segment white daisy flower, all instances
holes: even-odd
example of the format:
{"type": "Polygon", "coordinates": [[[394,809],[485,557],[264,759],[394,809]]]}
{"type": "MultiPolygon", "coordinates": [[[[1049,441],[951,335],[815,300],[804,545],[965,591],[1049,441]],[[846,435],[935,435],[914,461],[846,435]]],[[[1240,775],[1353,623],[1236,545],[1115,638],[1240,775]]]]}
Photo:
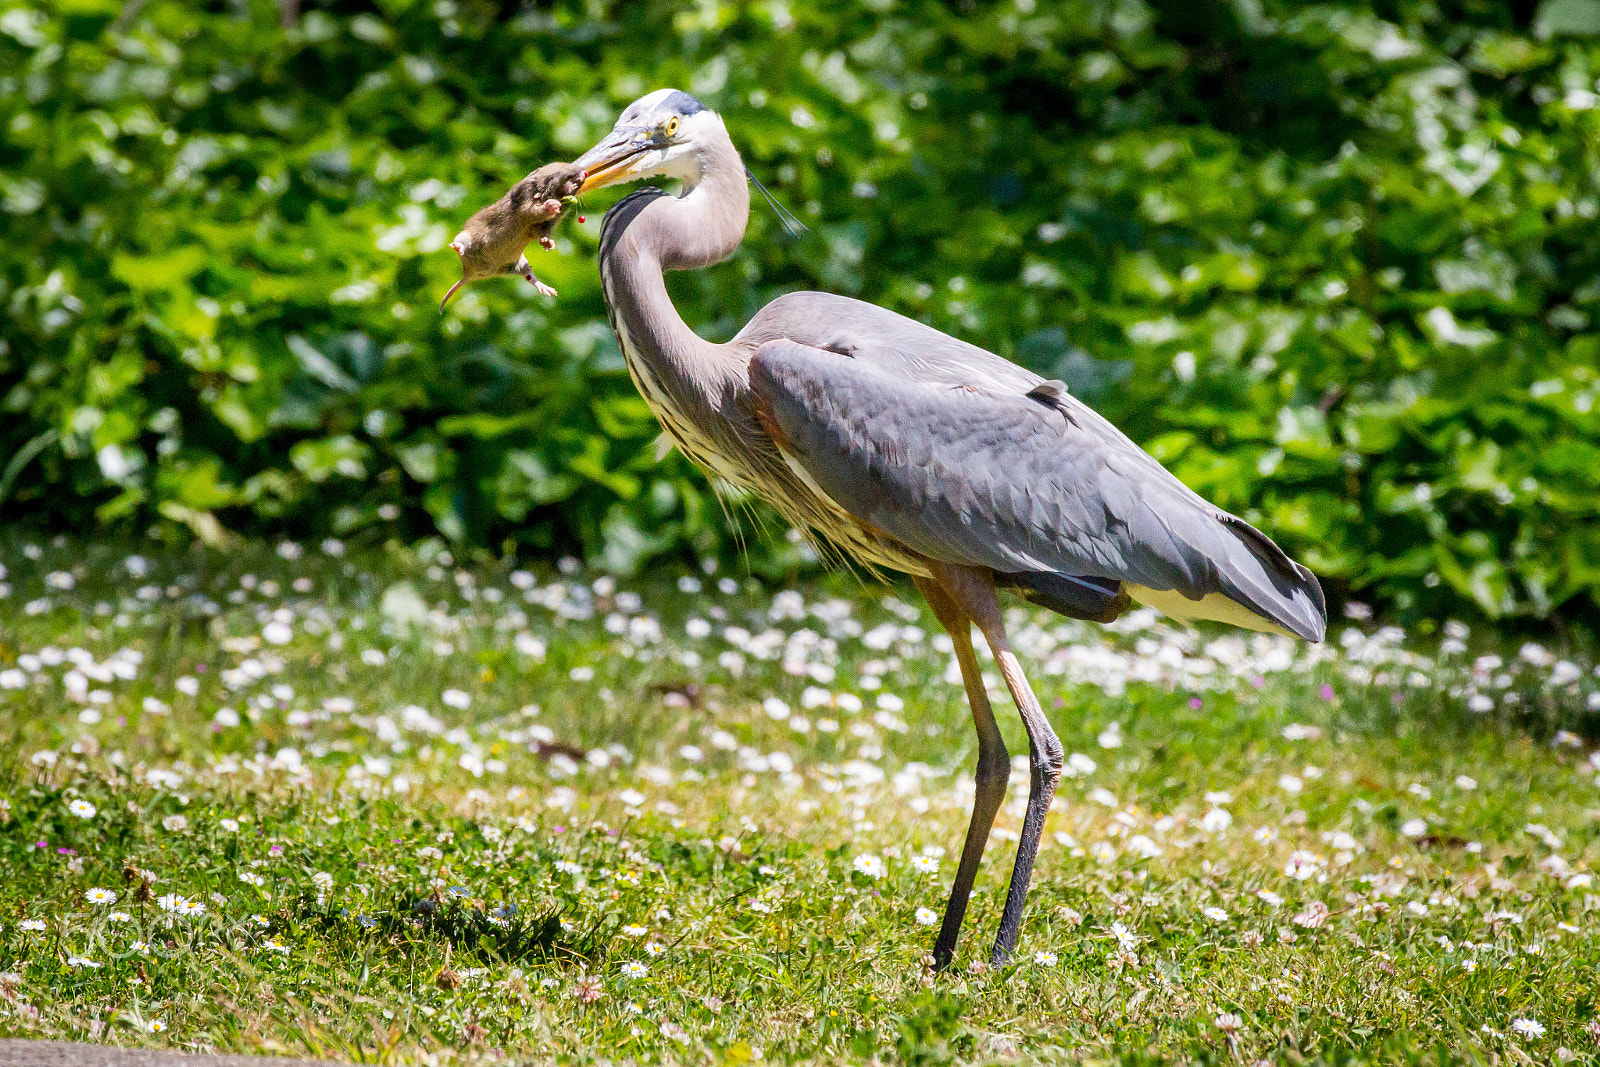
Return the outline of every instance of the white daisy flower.
{"type": "Polygon", "coordinates": [[[886,866],[881,858],[873,854],[863,854],[855,858],[853,862],[853,869],[858,872],[870,878],[877,879],[883,878],[887,872],[886,866]]]}

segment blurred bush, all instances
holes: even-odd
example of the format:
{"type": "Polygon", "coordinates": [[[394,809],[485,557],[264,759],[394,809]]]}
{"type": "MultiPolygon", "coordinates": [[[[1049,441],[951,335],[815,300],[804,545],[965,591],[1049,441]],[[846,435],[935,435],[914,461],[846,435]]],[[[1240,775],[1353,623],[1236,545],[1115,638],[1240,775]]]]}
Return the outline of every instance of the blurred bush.
{"type": "MultiPolygon", "coordinates": [[[[547,303],[516,279],[480,285],[442,318],[434,307],[458,270],[445,244],[467,214],[540,162],[577,155],[642,91],[676,84],[723,112],[749,162],[813,227],[791,243],[763,216],[731,265],[671,280],[686,320],[722,340],[764,302],[790,288],[819,287],[883,303],[1065,380],[1202,493],[1269,530],[1324,577],[1335,596],[1372,596],[1417,619],[1472,604],[1489,616],[1591,613],[1600,598],[1600,339],[1591,327],[1600,305],[1600,0],[1394,0],[1306,5],[1270,0],[1026,0],[845,4],[811,0],[519,4],[512,0],[307,0],[288,30],[267,0],[0,0],[0,509],[53,525],[161,523],[216,540],[240,530],[347,536],[440,533],[458,543],[572,549],[627,570],[663,553],[736,551],[722,508],[682,457],[654,462],[655,424],[630,384],[605,320],[593,260],[601,203],[560,230],[560,255],[536,254],[536,270],[563,293],[547,303]]],[[[751,542],[760,567],[796,563],[792,543],[773,536],[751,542]]]]}

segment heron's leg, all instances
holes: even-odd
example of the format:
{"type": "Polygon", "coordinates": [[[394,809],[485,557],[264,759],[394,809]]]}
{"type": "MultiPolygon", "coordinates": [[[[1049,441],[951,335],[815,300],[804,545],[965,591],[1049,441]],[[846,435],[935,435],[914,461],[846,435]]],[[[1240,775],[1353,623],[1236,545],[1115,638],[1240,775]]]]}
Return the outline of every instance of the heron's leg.
{"type": "Polygon", "coordinates": [[[995,657],[1022,718],[1030,743],[1030,791],[1011,881],[991,957],[991,965],[1000,966],[1008,960],[1014,948],[1044,820],[1056,790],[1063,766],[1063,748],[1040,706],[1006,637],[1002,614],[991,576],[984,572],[952,568],[936,574],[945,590],[981,630],[995,657]]]}
{"type": "Polygon", "coordinates": [[[1064,761],[1063,746],[1045,716],[1014,654],[1006,644],[1003,629],[995,635],[986,634],[1021,715],[1029,738],[1031,760],[1029,797],[1011,882],[990,962],[996,966],[1003,964],[1013,951],[1021,924],[1024,899],[1028,888],[1045,818],[1057,789],[1064,761]]]}
{"type": "Polygon", "coordinates": [[[942,970],[951,962],[977,871],[999,807],[1005,796],[1010,773],[1009,755],[997,727],[971,641],[971,620],[935,582],[917,577],[915,581],[941,624],[950,633],[979,740],[973,809],[955,878],[933,953],[936,968],[942,970]]]}

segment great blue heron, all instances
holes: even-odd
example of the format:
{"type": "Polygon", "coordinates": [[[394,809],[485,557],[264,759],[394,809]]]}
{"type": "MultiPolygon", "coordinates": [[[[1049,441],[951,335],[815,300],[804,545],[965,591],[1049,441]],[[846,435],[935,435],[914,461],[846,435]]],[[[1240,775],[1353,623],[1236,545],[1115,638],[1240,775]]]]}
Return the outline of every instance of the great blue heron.
{"type": "Polygon", "coordinates": [[[1064,753],[1009,644],[996,591],[1007,590],[1073,618],[1110,622],[1137,600],[1178,619],[1209,619],[1320,642],[1326,629],[1323,594],[1314,576],[1248,523],[1207,503],[1064,387],[984,350],[881,307],[823,292],[794,292],[769,303],[727,344],[708,343],[688,328],[671,303],[662,272],[704,267],[732,256],[744,235],[750,202],[745,169],[720,117],[685,92],[663,88],[625,108],[610,134],[573,163],[587,172],[582,191],[658,175],[681,180],[680,196],[645,186],[622,199],[604,216],[598,260],[606,304],[632,378],[675,445],[709,474],[767,498],[789,521],[866,566],[909,573],[952,639],[977,731],[976,791],[971,820],[933,954],[939,968],[950,962],[984,847],[1007,787],[1011,765],[986,694],[970,633],[975,623],[993,654],[1023,720],[1030,746],[1030,791],[1015,864],[990,962],[998,967],[1014,949],[1043,822],[1059,781],[1064,753]]]}

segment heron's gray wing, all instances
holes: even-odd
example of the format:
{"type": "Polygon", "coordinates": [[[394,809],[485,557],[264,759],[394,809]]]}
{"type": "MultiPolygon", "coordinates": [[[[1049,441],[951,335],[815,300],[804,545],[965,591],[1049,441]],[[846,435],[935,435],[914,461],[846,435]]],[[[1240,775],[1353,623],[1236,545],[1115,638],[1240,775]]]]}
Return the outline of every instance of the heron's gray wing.
{"type": "Polygon", "coordinates": [[[893,537],[923,556],[949,563],[986,567],[1018,584],[1079,581],[1177,593],[1194,603],[1217,594],[1287,631],[1320,641],[1326,623],[1322,595],[1316,579],[1251,526],[1201,500],[1106,422],[1067,396],[1059,383],[1040,383],[1025,393],[992,392],[978,387],[923,383],[858,351],[853,358],[786,340],[763,343],[750,363],[750,381],[770,433],[798,471],[863,524],[893,537]]]}

